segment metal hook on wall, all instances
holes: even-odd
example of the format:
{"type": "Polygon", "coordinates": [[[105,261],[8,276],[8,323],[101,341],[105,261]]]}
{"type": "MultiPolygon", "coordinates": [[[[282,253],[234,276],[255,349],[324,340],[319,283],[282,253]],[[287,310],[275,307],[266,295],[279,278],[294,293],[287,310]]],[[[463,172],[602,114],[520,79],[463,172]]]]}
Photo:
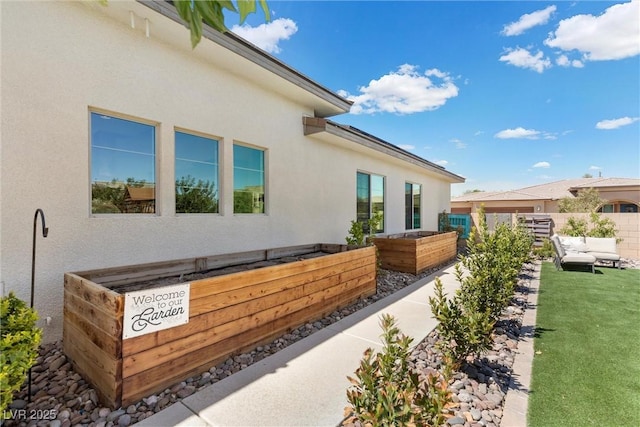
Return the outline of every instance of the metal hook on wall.
{"type": "MultiPolygon", "coordinates": [[[[33,310],[34,304],[34,296],[35,274],[36,241],[36,237],[37,219],[40,213],[42,225],[42,234],[45,239],[48,234],[48,229],[46,226],[45,217],[44,213],[41,208],[37,208],[34,215],[33,230],[32,260],[31,281],[31,291],[30,306],[33,310]]],[[[28,401],[31,402],[31,369],[29,369],[28,388],[28,401]]]]}

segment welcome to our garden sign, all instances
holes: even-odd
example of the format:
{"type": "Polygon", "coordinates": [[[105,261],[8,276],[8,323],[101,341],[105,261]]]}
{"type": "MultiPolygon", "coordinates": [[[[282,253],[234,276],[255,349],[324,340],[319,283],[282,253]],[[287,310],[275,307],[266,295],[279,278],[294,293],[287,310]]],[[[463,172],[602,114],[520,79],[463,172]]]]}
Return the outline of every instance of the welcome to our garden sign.
{"type": "Polygon", "coordinates": [[[123,340],[189,323],[189,305],[190,283],[125,293],[124,317],[123,326],[123,340]]]}

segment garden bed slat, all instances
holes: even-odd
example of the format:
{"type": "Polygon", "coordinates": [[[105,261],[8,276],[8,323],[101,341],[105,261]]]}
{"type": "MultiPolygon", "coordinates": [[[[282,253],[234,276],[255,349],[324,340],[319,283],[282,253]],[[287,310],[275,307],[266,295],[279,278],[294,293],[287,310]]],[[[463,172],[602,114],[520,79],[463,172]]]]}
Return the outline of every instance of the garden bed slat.
{"type": "MultiPolygon", "coordinates": [[[[217,325],[199,333],[189,335],[177,340],[128,356],[123,357],[123,377],[126,378],[141,372],[153,363],[163,363],[171,359],[182,357],[188,353],[208,343],[210,344],[221,341],[232,336],[241,334],[256,327],[274,322],[278,318],[303,310],[307,307],[338,296],[348,290],[354,284],[350,281],[298,298],[294,299],[282,304],[276,305],[265,310],[253,313],[249,313],[245,316],[231,322],[217,325]]],[[[355,280],[363,276],[358,274],[355,280]]]]}
{"type": "Polygon", "coordinates": [[[375,293],[375,272],[366,279],[358,278],[345,285],[349,290],[342,295],[338,295],[309,306],[305,312],[311,318],[301,321],[300,312],[294,312],[277,319],[273,322],[264,324],[239,335],[234,336],[217,344],[207,346],[190,352],[181,358],[171,360],[163,364],[155,366],[139,374],[123,378],[123,406],[135,402],[147,395],[153,390],[167,387],[184,377],[184,374],[173,375],[167,374],[178,370],[183,371],[188,375],[199,373],[224,360],[233,354],[238,354],[269,342],[291,328],[291,325],[314,321],[327,315],[344,305],[344,301],[349,301],[375,293]],[[373,278],[373,287],[370,286],[373,278]]]}
{"type": "Polygon", "coordinates": [[[344,271],[359,268],[367,263],[371,263],[370,259],[363,258],[327,266],[319,269],[270,280],[266,276],[263,282],[242,286],[245,278],[240,276],[228,286],[229,282],[229,276],[220,276],[192,283],[192,286],[207,286],[213,290],[208,296],[197,298],[204,293],[193,292],[191,297],[190,316],[196,316],[220,307],[241,303],[246,300],[260,297],[325,279],[334,276],[338,277],[344,271]],[[232,290],[214,292],[218,290],[230,288],[232,290]]]}
{"type": "Polygon", "coordinates": [[[73,323],[65,318],[63,333],[63,348],[65,353],[70,359],[75,370],[86,378],[90,378],[92,384],[100,396],[100,399],[104,399],[105,403],[114,407],[118,407],[120,403],[122,380],[122,363],[121,359],[114,359],[89,340],[73,323]]]}
{"type": "Polygon", "coordinates": [[[89,340],[109,355],[115,359],[120,358],[122,354],[122,341],[119,335],[110,333],[105,331],[94,323],[93,320],[88,320],[66,306],[64,310],[65,319],[72,324],[89,340]]]}
{"type": "Polygon", "coordinates": [[[121,295],[96,284],[90,280],[88,280],[73,273],[66,273],[64,277],[64,289],[71,294],[75,295],[106,312],[111,313],[115,316],[121,315],[124,311],[124,297],[121,295]]]}
{"type": "Polygon", "coordinates": [[[195,281],[191,283],[191,299],[196,300],[203,297],[218,294],[232,290],[258,284],[263,284],[271,281],[301,274],[313,274],[314,271],[326,267],[330,267],[340,263],[355,262],[357,259],[371,257],[370,251],[349,251],[343,253],[326,255],[326,256],[252,270],[234,273],[195,281]]]}
{"type": "Polygon", "coordinates": [[[65,290],[64,299],[65,307],[65,311],[75,313],[76,316],[84,319],[91,323],[96,327],[115,337],[121,337],[122,333],[122,318],[113,317],[113,315],[86,301],[77,296],[70,293],[65,290]]]}

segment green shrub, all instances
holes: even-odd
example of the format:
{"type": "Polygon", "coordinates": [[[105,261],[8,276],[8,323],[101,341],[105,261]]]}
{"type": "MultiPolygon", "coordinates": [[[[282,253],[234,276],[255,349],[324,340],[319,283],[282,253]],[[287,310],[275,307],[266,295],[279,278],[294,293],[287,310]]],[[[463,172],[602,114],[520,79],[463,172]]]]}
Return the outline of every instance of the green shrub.
{"type": "Polygon", "coordinates": [[[450,222],[449,214],[445,210],[438,214],[438,231],[445,232],[456,231],[458,239],[462,236],[464,231],[462,226],[460,225],[454,228],[450,222]]]}
{"type": "Polygon", "coordinates": [[[0,301],[0,328],[1,332],[0,343],[0,363],[1,367],[0,374],[0,403],[3,413],[13,400],[14,393],[19,390],[25,381],[27,373],[35,362],[38,355],[38,348],[42,335],[42,330],[35,327],[37,319],[37,313],[11,292],[0,301]]]}
{"type": "Polygon", "coordinates": [[[541,259],[553,258],[555,256],[555,252],[552,241],[545,237],[542,241],[542,246],[536,247],[532,250],[535,256],[541,259]]]}
{"type": "MultiPolygon", "coordinates": [[[[610,218],[603,218],[598,212],[590,212],[590,227],[587,219],[581,218],[569,217],[566,224],[557,232],[562,235],[578,237],[578,236],[599,237],[616,237],[617,231],[615,222],[610,218]]],[[[622,241],[622,239],[617,238],[618,243],[622,241]]]]}
{"type": "Polygon", "coordinates": [[[352,407],[346,409],[351,415],[351,421],[360,420],[364,425],[387,426],[413,425],[428,426],[441,426],[445,421],[443,410],[451,401],[448,389],[448,379],[437,373],[430,374],[424,379],[409,367],[410,347],[412,338],[400,334],[394,318],[389,315],[382,315],[381,322],[384,345],[381,353],[374,353],[371,348],[367,349],[355,374],[356,378],[348,378],[352,385],[347,391],[347,398],[352,407]]]}
{"type": "Polygon", "coordinates": [[[363,227],[362,223],[355,220],[351,220],[351,226],[348,232],[349,233],[345,240],[348,245],[359,246],[364,245],[365,236],[364,234],[363,227]]]}
{"type": "Polygon", "coordinates": [[[466,310],[461,303],[459,295],[455,295],[452,299],[448,299],[444,293],[441,279],[435,278],[435,297],[430,297],[429,302],[432,312],[438,323],[436,329],[439,335],[438,346],[446,358],[450,360],[455,368],[459,367],[468,355],[481,353],[489,349],[491,344],[491,333],[494,323],[487,312],[473,311],[466,310]]]}
{"type": "Polygon", "coordinates": [[[521,224],[511,226],[503,223],[496,226],[494,231],[490,232],[487,226],[483,208],[479,212],[479,220],[478,227],[473,227],[468,240],[468,256],[461,257],[460,262],[466,271],[464,275],[459,271],[460,267],[456,266],[457,276],[461,286],[457,293],[459,301],[468,313],[477,312],[487,312],[493,321],[498,319],[502,311],[508,304],[513,294],[519,273],[524,263],[529,259],[533,242],[533,238],[521,224]]]}
{"type": "Polygon", "coordinates": [[[566,224],[557,232],[562,235],[578,237],[579,236],[586,236],[588,228],[587,221],[581,218],[569,217],[566,224]]]}
{"type": "Polygon", "coordinates": [[[497,225],[493,233],[488,230],[483,207],[480,208],[478,227],[473,227],[468,240],[468,255],[460,257],[460,261],[455,267],[455,274],[460,286],[452,299],[447,299],[443,293],[441,280],[436,279],[435,294],[429,301],[433,315],[439,322],[437,329],[440,336],[439,346],[444,354],[452,359],[453,364],[460,365],[468,355],[477,355],[489,348],[491,341],[491,333],[493,326],[512,298],[522,265],[529,259],[534,238],[521,223],[511,226],[503,223],[497,225]]]}
{"type": "Polygon", "coordinates": [[[372,217],[368,219],[367,224],[369,232],[368,235],[365,235],[363,223],[359,221],[353,220],[351,222],[351,226],[348,232],[349,233],[345,240],[348,245],[363,246],[371,243],[371,239],[375,234],[375,230],[379,229],[383,220],[383,216],[382,212],[378,211],[372,217]]]}

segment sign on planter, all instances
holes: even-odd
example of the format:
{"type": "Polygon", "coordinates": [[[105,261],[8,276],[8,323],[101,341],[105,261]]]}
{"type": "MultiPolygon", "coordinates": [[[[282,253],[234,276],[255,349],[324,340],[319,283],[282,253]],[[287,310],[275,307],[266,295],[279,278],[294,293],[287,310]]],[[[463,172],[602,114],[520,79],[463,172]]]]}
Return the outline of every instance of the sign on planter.
{"type": "Polygon", "coordinates": [[[182,284],[146,290],[125,293],[124,319],[123,330],[123,339],[132,338],[153,332],[178,326],[189,322],[189,305],[190,283],[182,284]]]}

